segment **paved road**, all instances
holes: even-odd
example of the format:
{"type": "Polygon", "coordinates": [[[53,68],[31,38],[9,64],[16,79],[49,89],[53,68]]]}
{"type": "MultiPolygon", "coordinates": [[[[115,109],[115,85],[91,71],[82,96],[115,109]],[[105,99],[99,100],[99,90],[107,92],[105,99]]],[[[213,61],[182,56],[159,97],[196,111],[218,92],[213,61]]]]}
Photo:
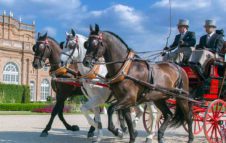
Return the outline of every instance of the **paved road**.
{"type": "MultiPolygon", "coordinates": [[[[40,133],[45,126],[49,119],[50,115],[2,115],[0,118],[0,143],[91,143],[92,141],[86,138],[87,131],[89,126],[85,119],[83,115],[65,115],[66,120],[71,124],[79,124],[81,131],[77,132],[66,131],[63,125],[57,117],[54,122],[52,130],[49,132],[49,136],[43,138],[39,137],[40,133]]],[[[187,134],[182,127],[178,129],[171,129],[167,130],[165,137],[166,143],[186,143],[187,138],[187,134]]],[[[112,143],[119,142],[123,143],[128,142],[130,136],[126,135],[123,140],[116,138],[106,129],[107,125],[107,119],[106,115],[102,115],[103,124],[104,130],[104,138],[101,143],[112,143]]],[[[137,129],[139,133],[138,137],[136,141],[138,143],[142,143],[145,139],[146,133],[143,128],[142,121],[139,121],[137,129]]],[[[195,137],[195,143],[207,143],[203,135],[195,137]]],[[[156,143],[157,143],[156,138],[155,139],[156,143]]]]}

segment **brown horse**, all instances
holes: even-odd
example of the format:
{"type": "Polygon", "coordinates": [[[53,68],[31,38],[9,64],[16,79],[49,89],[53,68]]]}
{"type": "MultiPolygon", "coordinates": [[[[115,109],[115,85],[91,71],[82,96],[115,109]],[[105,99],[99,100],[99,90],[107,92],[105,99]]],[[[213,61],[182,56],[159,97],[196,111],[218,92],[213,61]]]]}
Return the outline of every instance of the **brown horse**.
{"type": "Polygon", "coordinates": [[[108,128],[113,134],[117,134],[118,130],[114,126],[112,120],[112,115],[115,110],[122,109],[124,113],[129,130],[130,136],[130,143],[135,142],[136,134],[131,121],[131,117],[128,108],[137,104],[150,101],[154,101],[155,105],[160,109],[164,116],[164,121],[159,130],[158,131],[158,142],[163,143],[163,135],[168,125],[172,120],[172,126],[177,126],[182,124],[186,121],[188,123],[189,133],[189,139],[188,143],[193,143],[192,122],[192,113],[188,101],[180,98],[176,98],[176,111],[174,116],[166,105],[166,101],[170,96],[162,92],[157,91],[159,90],[150,89],[143,85],[138,83],[137,81],[142,81],[152,83],[157,86],[167,89],[171,89],[180,88],[184,91],[189,91],[189,85],[188,78],[184,70],[177,66],[173,64],[169,63],[159,63],[150,65],[146,62],[137,56],[133,56],[133,52],[132,52],[121,38],[115,34],[111,32],[101,32],[97,24],[94,31],[91,25],[90,28],[90,34],[89,38],[85,44],[87,51],[86,56],[83,61],[84,65],[89,67],[93,65],[93,62],[97,62],[100,57],[104,57],[106,62],[110,63],[106,65],[107,67],[110,86],[116,97],[118,102],[110,106],[108,110],[108,116],[109,120],[108,124],[108,128]],[[138,80],[136,81],[130,79],[129,76],[134,78],[138,80]],[[125,62],[120,62],[123,60],[125,62]]]}
{"type": "MultiPolygon", "coordinates": [[[[39,69],[43,67],[45,64],[46,59],[48,59],[50,64],[50,73],[55,71],[59,68],[60,62],[60,55],[62,50],[59,45],[57,41],[56,41],[52,38],[47,36],[47,32],[46,34],[42,36],[38,35],[38,38],[35,45],[33,47],[34,55],[33,66],[35,69],[39,69]]],[[[58,82],[51,80],[51,85],[53,89],[56,93],[56,103],[51,114],[51,116],[50,120],[46,126],[46,127],[42,132],[40,137],[44,137],[48,135],[48,132],[51,128],[54,119],[57,114],[65,126],[67,130],[76,131],[80,130],[78,129],[80,128],[76,125],[69,125],[65,120],[63,116],[63,113],[64,103],[67,98],[78,95],[82,95],[81,88],[70,85],[63,83],[58,82]]],[[[88,137],[93,136],[95,129],[94,127],[91,127],[89,132],[88,133],[88,137]]],[[[77,71],[77,67],[73,65],[74,66],[69,68],[76,70],[74,71],[77,71]]],[[[66,77],[61,75],[60,75],[56,77],[66,77]]]]}

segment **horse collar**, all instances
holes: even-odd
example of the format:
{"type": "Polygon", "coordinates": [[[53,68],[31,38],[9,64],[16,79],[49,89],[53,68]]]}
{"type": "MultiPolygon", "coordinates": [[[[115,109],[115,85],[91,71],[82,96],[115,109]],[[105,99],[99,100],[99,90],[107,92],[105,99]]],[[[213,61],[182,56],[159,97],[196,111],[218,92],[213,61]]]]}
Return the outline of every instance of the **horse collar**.
{"type": "Polygon", "coordinates": [[[131,51],[128,53],[128,54],[127,58],[122,67],[119,71],[113,78],[107,79],[108,83],[109,84],[113,84],[124,80],[126,75],[127,75],[131,66],[133,59],[135,55],[135,53],[131,51]]]}

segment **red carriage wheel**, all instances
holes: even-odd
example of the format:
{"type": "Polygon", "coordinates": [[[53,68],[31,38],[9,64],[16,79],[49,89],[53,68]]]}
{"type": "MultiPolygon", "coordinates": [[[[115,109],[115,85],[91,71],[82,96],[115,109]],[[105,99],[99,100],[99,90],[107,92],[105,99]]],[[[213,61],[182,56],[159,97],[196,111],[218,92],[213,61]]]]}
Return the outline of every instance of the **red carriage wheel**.
{"type": "MultiPolygon", "coordinates": [[[[150,110],[150,106],[147,106],[146,103],[144,107],[143,120],[143,124],[146,131],[146,132],[150,133],[152,125],[152,119],[153,121],[152,117],[152,113],[153,115],[151,108],[150,110]]],[[[159,123],[160,118],[162,114],[161,113],[158,109],[158,112],[157,123],[159,123]]],[[[159,127],[159,124],[157,124],[157,127],[159,127]]]]}
{"type": "MultiPolygon", "coordinates": [[[[192,130],[193,128],[193,134],[196,135],[200,133],[203,129],[203,117],[200,116],[200,113],[193,113],[193,125],[192,130]]],[[[184,128],[187,133],[188,131],[188,126],[186,122],[184,122],[183,127],[184,128]]]]}
{"type": "Polygon", "coordinates": [[[200,133],[203,129],[203,117],[199,115],[202,113],[193,113],[193,134],[196,135],[200,133]]]}
{"type": "Polygon", "coordinates": [[[204,133],[209,143],[223,143],[224,141],[225,135],[224,133],[225,129],[224,125],[226,124],[226,103],[222,100],[218,99],[210,103],[205,113],[204,120],[204,133]]]}
{"type": "Polygon", "coordinates": [[[152,114],[150,109],[147,105],[146,103],[144,107],[143,120],[143,124],[146,131],[146,132],[150,133],[150,129],[152,126],[152,119],[151,114],[152,114]]]}

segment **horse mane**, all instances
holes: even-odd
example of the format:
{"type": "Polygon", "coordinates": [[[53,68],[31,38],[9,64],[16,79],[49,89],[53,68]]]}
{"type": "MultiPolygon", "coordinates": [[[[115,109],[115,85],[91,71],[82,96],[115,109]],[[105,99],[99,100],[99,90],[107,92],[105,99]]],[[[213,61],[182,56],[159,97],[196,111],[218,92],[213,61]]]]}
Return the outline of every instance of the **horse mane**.
{"type": "Polygon", "coordinates": [[[61,45],[57,42],[59,41],[57,41],[53,38],[49,36],[47,38],[53,41],[59,45],[61,45]]]}
{"type": "Polygon", "coordinates": [[[110,31],[103,31],[110,34],[114,36],[124,44],[126,48],[130,51],[132,51],[131,47],[130,49],[129,47],[121,37],[114,33],[110,31]]]}

